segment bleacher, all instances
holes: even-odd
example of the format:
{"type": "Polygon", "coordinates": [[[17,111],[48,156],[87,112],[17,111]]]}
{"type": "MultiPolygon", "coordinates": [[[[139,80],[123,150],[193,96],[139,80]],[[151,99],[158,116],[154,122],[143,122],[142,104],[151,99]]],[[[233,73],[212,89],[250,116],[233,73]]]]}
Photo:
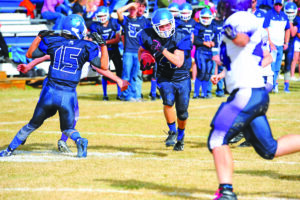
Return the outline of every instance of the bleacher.
{"type": "MultiPolygon", "coordinates": [[[[0,30],[9,49],[10,50],[20,48],[26,52],[29,47],[38,33],[42,30],[49,30],[50,24],[44,19],[40,19],[38,13],[40,13],[41,5],[43,4],[43,0],[31,0],[32,3],[39,3],[39,10],[36,8],[35,13],[36,19],[31,19],[26,13],[26,8],[19,6],[22,0],[0,0],[0,30]]],[[[0,63],[0,71],[4,71],[8,77],[13,78],[20,76],[20,72],[17,71],[15,64],[9,63],[0,63]]],[[[48,70],[49,62],[46,62],[36,66],[38,68],[42,68],[47,72],[48,70]]]]}

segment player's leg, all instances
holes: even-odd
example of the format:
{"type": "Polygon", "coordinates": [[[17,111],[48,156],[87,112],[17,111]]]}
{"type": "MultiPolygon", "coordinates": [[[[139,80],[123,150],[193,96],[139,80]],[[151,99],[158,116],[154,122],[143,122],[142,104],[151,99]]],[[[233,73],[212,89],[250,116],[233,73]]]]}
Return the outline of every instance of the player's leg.
{"type": "Polygon", "coordinates": [[[212,84],[210,81],[210,77],[211,77],[214,70],[214,61],[212,61],[212,55],[208,54],[206,56],[205,69],[206,69],[204,77],[202,83],[203,94],[202,96],[206,98],[210,98],[212,97],[211,92],[212,88],[209,87],[213,85],[212,84]],[[209,93],[210,91],[210,95],[209,93]]]}
{"type": "Polygon", "coordinates": [[[233,161],[231,153],[228,144],[230,139],[245,129],[254,118],[258,115],[262,115],[266,112],[269,98],[267,93],[264,88],[253,89],[249,88],[234,90],[230,95],[226,103],[221,104],[211,124],[212,129],[209,136],[208,141],[208,148],[213,154],[216,170],[219,183],[219,189],[217,193],[217,197],[219,195],[228,196],[229,199],[236,199],[236,196],[233,192],[232,182],[233,168],[233,161]]]}
{"type": "MultiPolygon", "coordinates": [[[[225,93],[224,90],[223,85],[224,87],[224,79],[222,79],[217,83],[216,96],[218,97],[222,97],[226,96],[223,94],[225,93]]],[[[221,73],[223,71],[224,67],[225,66],[217,66],[218,68],[218,73],[221,73]]]]}
{"type": "Polygon", "coordinates": [[[273,72],[274,72],[273,87],[273,91],[276,93],[278,93],[278,78],[280,71],[281,65],[283,54],[283,47],[281,46],[276,46],[277,49],[276,60],[271,64],[273,72]]]}
{"type": "Polygon", "coordinates": [[[48,87],[44,87],[41,92],[40,98],[36,106],[33,116],[29,122],[29,123],[22,127],[15,136],[12,141],[9,145],[8,148],[0,153],[0,157],[6,156],[10,156],[16,148],[25,143],[26,140],[31,133],[42,125],[45,119],[52,116],[56,113],[56,109],[52,109],[52,95],[54,95],[53,89],[52,89],[48,87]]]}
{"type": "Polygon", "coordinates": [[[61,100],[59,111],[60,122],[60,126],[63,133],[69,137],[73,140],[74,140],[77,146],[77,157],[85,157],[87,156],[87,152],[88,140],[85,138],[81,137],[79,132],[75,129],[74,128],[74,123],[76,122],[75,115],[75,106],[76,108],[78,102],[77,99],[77,95],[75,90],[70,90],[72,91],[64,91],[63,97],[61,100]]]}
{"type": "Polygon", "coordinates": [[[286,49],[285,57],[284,74],[284,92],[286,93],[290,93],[289,87],[290,77],[291,65],[293,58],[294,51],[294,47],[293,43],[291,44],[290,42],[290,44],[287,50],[286,49]]]}
{"type": "Polygon", "coordinates": [[[276,157],[277,157],[293,153],[298,152],[300,151],[300,135],[296,135],[290,134],[291,135],[286,135],[279,138],[277,141],[278,144],[277,149],[275,156],[276,157]]]}
{"type": "Polygon", "coordinates": [[[178,126],[177,133],[178,133],[177,137],[177,141],[173,149],[176,151],[183,151],[184,147],[184,143],[185,129],[188,117],[188,109],[190,96],[191,88],[191,79],[187,79],[180,82],[176,83],[176,88],[177,90],[175,98],[176,98],[176,103],[175,103],[177,118],[178,126]]]}
{"type": "Polygon", "coordinates": [[[203,60],[202,62],[202,58],[203,58],[200,50],[196,50],[195,56],[196,70],[196,76],[195,80],[194,89],[193,99],[195,99],[199,98],[200,88],[202,84],[201,80],[200,80],[202,75],[201,71],[203,60]]]}
{"type": "MultiPolygon", "coordinates": [[[[62,132],[62,134],[60,140],[58,140],[58,150],[61,152],[66,153],[70,153],[72,152],[69,148],[66,142],[68,140],[68,136],[62,132]]],[[[75,119],[73,127],[74,129],[76,126],[76,124],[79,118],[79,107],[78,100],[76,97],[76,101],[74,109],[75,115],[75,119]]]]}
{"type": "Polygon", "coordinates": [[[169,128],[167,140],[166,138],[165,143],[167,147],[175,145],[176,141],[177,132],[176,131],[176,116],[175,111],[173,106],[175,101],[175,89],[172,83],[165,80],[158,79],[159,89],[163,102],[163,108],[164,114],[167,124],[168,128],[169,128]]]}

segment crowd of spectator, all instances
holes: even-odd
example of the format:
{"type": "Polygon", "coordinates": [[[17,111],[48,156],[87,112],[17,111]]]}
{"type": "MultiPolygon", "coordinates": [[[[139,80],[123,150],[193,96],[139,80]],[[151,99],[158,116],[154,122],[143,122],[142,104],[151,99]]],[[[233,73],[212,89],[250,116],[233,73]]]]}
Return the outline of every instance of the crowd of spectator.
{"type": "MultiPolygon", "coordinates": [[[[168,7],[175,19],[176,23],[176,29],[182,29],[193,37],[194,47],[192,51],[193,62],[191,67],[192,75],[192,80],[194,84],[194,98],[212,98],[212,85],[209,80],[211,75],[221,71],[224,67],[218,56],[223,20],[218,18],[217,5],[219,0],[206,0],[202,1],[194,0],[160,0],[156,1],[137,0],[45,0],[41,12],[41,17],[53,23],[52,29],[57,32],[61,31],[65,17],[71,14],[78,14],[84,18],[88,32],[97,32],[103,36],[108,41],[109,46],[110,58],[113,62],[118,76],[129,81],[131,85],[127,91],[121,93],[118,87],[117,99],[128,101],[139,101],[143,98],[141,90],[143,81],[138,58],[138,53],[139,43],[136,35],[143,29],[147,27],[151,27],[151,15],[155,9],[162,7],[168,7]],[[102,22],[100,16],[103,15],[103,9],[107,9],[104,14],[108,19],[102,22]],[[199,33],[199,29],[210,32],[213,31],[211,35],[199,33]],[[107,28],[108,24],[112,24],[112,30],[107,28]],[[110,30],[110,35],[104,32],[110,30]]],[[[284,92],[290,92],[289,88],[290,80],[295,81],[300,79],[296,77],[295,71],[299,61],[300,44],[300,40],[298,36],[298,26],[300,26],[300,12],[298,8],[300,1],[296,0],[292,5],[286,8],[287,3],[282,0],[252,0],[252,12],[261,22],[261,26],[267,31],[269,49],[273,57],[273,62],[268,73],[273,79],[270,84],[273,86],[272,91],[278,93],[278,79],[280,77],[280,69],[284,74],[284,92]],[[281,66],[283,57],[285,65],[281,66]]],[[[156,80],[154,74],[151,79],[151,88],[150,95],[152,100],[156,100],[156,80]]],[[[226,92],[223,82],[219,81],[216,93],[216,97],[223,97],[226,92]]],[[[103,100],[108,100],[107,89],[107,80],[103,78],[103,100]]],[[[1,45],[1,51],[5,58],[7,58],[7,46],[1,45]]]]}

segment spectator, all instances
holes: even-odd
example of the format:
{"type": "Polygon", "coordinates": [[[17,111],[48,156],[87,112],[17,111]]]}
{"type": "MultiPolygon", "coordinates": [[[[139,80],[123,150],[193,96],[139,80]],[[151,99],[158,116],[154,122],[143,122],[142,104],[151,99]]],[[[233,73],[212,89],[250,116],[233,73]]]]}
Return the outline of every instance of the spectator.
{"type": "Polygon", "coordinates": [[[290,24],[287,15],[282,11],[281,11],[283,4],[283,0],[274,0],[273,7],[272,9],[267,12],[263,25],[263,29],[264,28],[268,31],[270,47],[271,49],[271,53],[275,59],[273,63],[271,64],[273,72],[274,72],[273,85],[273,92],[278,93],[278,76],[280,71],[283,54],[283,50],[286,50],[288,47],[290,35],[290,24]]]}
{"type": "Polygon", "coordinates": [[[141,101],[141,94],[138,94],[137,87],[137,82],[138,74],[140,69],[140,65],[138,59],[138,53],[139,45],[137,36],[140,31],[142,31],[145,27],[149,26],[149,22],[144,16],[138,17],[137,16],[138,9],[140,5],[144,1],[138,1],[135,3],[131,3],[125,6],[118,9],[117,12],[118,17],[118,21],[121,25],[124,31],[124,43],[123,64],[122,79],[129,81],[130,85],[126,91],[122,92],[121,99],[125,101],[141,101]],[[127,10],[129,11],[129,15],[125,17],[123,13],[127,10]]]}
{"type": "MultiPolygon", "coordinates": [[[[2,58],[4,59],[3,62],[12,62],[10,58],[9,59],[9,54],[8,47],[3,37],[1,31],[0,34],[0,58],[4,57],[2,58]]],[[[1,24],[0,26],[1,28],[1,24]]]]}
{"type": "Polygon", "coordinates": [[[77,14],[81,16],[83,16],[86,12],[86,8],[87,0],[76,0],[72,8],[72,10],[73,14],[77,14]]]}
{"type": "MultiPolygon", "coordinates": [[[[291,80],[295,81],[298,80],[300,80],[300,77],[297,79],[295,75],[296,64],[299,63],[300,47],[300,36],[299,38],[298,34],[300,31],[300,8],[298,8],[297,16],[295,17],[294,22],[296,25],[297,23],[297,29],[298,29],[296,37],[295,36],[294,51],[293,60],[291,64],[291,80]]],[[[299,71],[299,76],[300,74],[300,67],[298,67],[299,71]]]]}
{"type": "Polygon", "coordinates": [[[98,10],[98,6],[100,3],[100,1],[98,0],[87,0],[86,8],[86,12],[83,15],[83,17],[85,21],[87,28],[89,29],[92,23],[93,23],[93,19],[97,18],[96,17],[96,14],[98,10]]]}
{"type": "Polygon", "coordinates": [[[63,22],[65,18],[65,15],[61,14],[63,13],[57,12],[56,13],[55,8],[61,4],[62,4],[64,0],[45,0],[41,11],[41,14],[44,19],[51,20],[55,20],[55,23],[53,27],[51,28],[54,30],[61,30],[62,28],[63,22]]]}

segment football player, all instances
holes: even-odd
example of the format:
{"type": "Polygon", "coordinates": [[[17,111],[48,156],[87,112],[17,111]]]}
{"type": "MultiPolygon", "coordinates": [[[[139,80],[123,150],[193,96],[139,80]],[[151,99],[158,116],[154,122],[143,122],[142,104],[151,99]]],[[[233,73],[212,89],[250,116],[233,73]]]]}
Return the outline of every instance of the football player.
{"type": "MultiPolygon", "coordinates": [[[[120,52],[118,46],[121,37],[120,34],[121,29],[116,19],[111,19],[109,16],[109,8],[104,6],[102,6],[98,8],[96,15],[97,22],[94,22],[90,27],[90,31],[91,33],[96,32],[102,36],[106,41],[107,46],[108,50],[109,58],[113,63],[115,67],[117,76],[120,77],[122,76],[122,62],[120,52]]],[[[108,79],[104,76],[102,77],[103,99],[104,101],[108,101],[109,99],[107,95],[107,83],[108,79]]],[[[117,87],[117,99],[120,99],[121,94],[121,90],[120,87],[117,87]]]]}
{"type": "MultiPolygon", "coordinates": [[[[0,152],[0,157],[8,156],[12,155],[13,151],[21,144],[26,141],[27,137],[35,130],[41,126],[46,119],[52,116],[58,111],[60,119],[60,127],[62,132],[67,136],[74,140],[77,146],[77,157],[87,157],[87,152],[88,140],[81,137],[79,133],[74,127],[76,111],[76,106],[78,105],[77,98],[76,88],[79,81],[83,64],[88,61],[94,65],[97,72],[100,67],[103,71],[108,69],[108,56],[106,44],[102,37],[96,33],[93,34],[94,41],[97,41],[98,45],[94,43],[83,39],[86,34],[86,29],[84,21],[82,17],[75,14],[67,16],[63,24],[62,35],[50,35],[50,31],[40,31],[38,35],[34,40],[27,52],[26,56],[30,58],[35,58],[42,57],[49,54],[51,59],[47,80],[44,84],[32,118],[25,126],[20,129],[12,141],[6,149],[0,152]],[[98,57],[101,51],[101,58],[98,57]],[[101,50],[99,51],[99,46],[101,50]]],[[[120,84],[126,89],[128,83],[119,79],[120,84]]]]}
{"type": "Polygon", "coordinates": [[[263,29],[257,25],[257,18],[246,10],[251,7],[251,0],[220,0],[218,7],[218,11],[226,20],[224,24],[224,35],[221,46],[220,56],[225,68],[220,74],[212,76],[211,81],[215,84],[224,77],[230,95],[226,102],[222,103],[215,115],[211,123],[211,130],[208,139],[208,148],[212,152],[219,184],[219,188],[216,193],[215,200],[236,200],[237,196],[233,191],[232,183],[233,169],[233,158],[228,144],[229,140],[243,130],[246,140],[251,143],[257,153],[264,159],[272,159],[276,157],[300,151],[300,135],[286,135],[281,137],[276,141],[273,137],[266,115],[269,103],[269,94],[266,90],[261,68],[271,63],[273,60],[268,58],[272,55],[265,56],[262,47],[262,33],[263,29]]]}
{"type": "Polygon", "coordinates": [[[194,92],[193,99],[199,98],[199,94],[200,86],[202,86],[202,93],[200,98],[208,98],[207,91],[210,78],[212,74],[214,62],[213,63],[212,56],[213,56],[212,51],[213,47],[218,46],[217,36],[215,33],[217,32],[216,28],[214,24],[212,24],[213,16],[212,12],[207,8],[203,8],[200,12],[199,19],[201,23],[197,23],[194,32],[194,43],[196,47],[195,59],[197,67],[197,76],[195,82],[195,87],[194,92]]]}
{"type": "Polygon", "coordinates": [[[185,127],[187,122],[188,114],[189,97],[191,89],[191,82],[189,73],[191,66],[191,54],[192,44],[191,37],[179,29],[175,31],[175,21],[173,16],[167,8],[160,8],[153,13],[151,21],[152,23],[152,28],[144,29],[139,35],[140,46],[139,53],[139,58],[143,51],[146,50],[150,51],[154,57],[157,65],[157,80],[158,86],[163,102],[164,107],[163,108],[164,114],[168,127],[169,127],[168,136],[165,142],[166,146],[174,146],[174,151],[182,151],[184,147],[184,135],[185,127]],[[176,115],[177,114],[178,129],[176,131],[176,115]],[[176,114],[174,110],[173,105],[175,104],[176,114]]]}
{"type": "Polygon", "coordinates": [[[193,32],[196,25],[196,21],[192,18],[191,18],[193,10],[191,4],[187,3],[184,3],[180,5],[179,10],[179,14],[180,20],[176,20],[176,28],[177,28],[181,29],[185,31],[193,37],[193,32]]]}

